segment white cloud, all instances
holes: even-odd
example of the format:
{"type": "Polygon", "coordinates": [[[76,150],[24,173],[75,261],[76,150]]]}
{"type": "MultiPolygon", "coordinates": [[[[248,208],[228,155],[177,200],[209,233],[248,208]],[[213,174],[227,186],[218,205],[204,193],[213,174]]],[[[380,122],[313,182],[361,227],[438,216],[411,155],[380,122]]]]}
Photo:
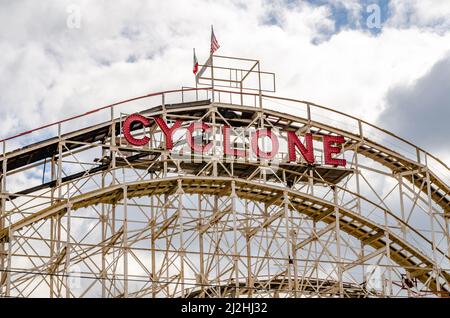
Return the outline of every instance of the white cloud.
{"type": "MultiPolygon", "coordinates": [[[[450,48],[450,32],[442,28],[449,21],[444,17],[448,6],[440,5],[439,10],[423,8],[422,2],[394,1],[391,5],[392,15],[378,36],[374,36],[367,31],[347,29],[336,34],[330,5],[314,6],[306,2],[290,3],[283,1],[227,1],[217,2],[197,0],[187,2],[165,1],[95,1],[21,1],[1,3],[0,22],[4,31],[0,36],[0,48],[3,54],[0,64],[0,115],[3,119],[2,137],[122,99],[160,90],[179,88],[183,85],[193,85],[192,66],[192,47],[196,47],[200,63],[206,58],[209,44],[209,27],[212,22],[221,46],[219,54],[259,58],[264,69],[277,72],[277,94],[319,103],[374,121],[383,109],[387,107],[385,97],[391,88],[412,83],[426,73],[450,48]],[[72,4],[81,5],[81,29],[70,29],[66,27],[67,7],[72,4]],[[402,19],[405,15],[418,17],[405,24],[402,19]],[[444,19],[435,29],[430,25],[444,19]]],[[[332,0],[331,4],[345,6],[355,19],[362,9],[359,1],[332,0]]]]}
{"type": "Polygon", "coordinates": [[[421,28],[428,28],[436,31],[447,32],[450,30],[450,1],[432,0],[411,0],[407,1],[403,0],[390,0],[390,8],[392,12],[392,17],[389,22],[391,25],[399,27],[409,27],[413,26],[421,28]]]}

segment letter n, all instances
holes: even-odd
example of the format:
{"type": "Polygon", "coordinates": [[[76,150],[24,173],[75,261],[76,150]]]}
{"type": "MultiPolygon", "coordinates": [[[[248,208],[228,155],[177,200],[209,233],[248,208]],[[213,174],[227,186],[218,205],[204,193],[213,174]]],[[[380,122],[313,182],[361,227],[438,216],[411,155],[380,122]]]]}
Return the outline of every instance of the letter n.
{"type": "Polygon", "coordinates": [[[305,160],[310,164],[314,163],[314,151],[313,147],[312,134],[310,133],[305,134],[305,140],[306,146],[302,144],[295,132],[288,132],[288,142],[289,162],[296,162],[296,148],[300,150],[300,152],[305,160]]]}

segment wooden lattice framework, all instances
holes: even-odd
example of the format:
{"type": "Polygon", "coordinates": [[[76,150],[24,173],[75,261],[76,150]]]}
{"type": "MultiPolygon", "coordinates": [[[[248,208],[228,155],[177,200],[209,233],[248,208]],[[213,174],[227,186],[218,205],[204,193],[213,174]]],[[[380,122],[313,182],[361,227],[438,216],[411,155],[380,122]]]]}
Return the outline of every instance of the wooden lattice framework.
{"type": "MultiPolygon", "coordinates": [[[[6,297],[386,297],[449,296],[450,287],[450,251],[449,222],[450,210],[449,167],[422,149],[386,131],[359,119],[312,103],[266,95],[263,90],[247,92],[243,86],[218,90],[211,75],[212,87],[193,88],[155,93],[100,108],[95,111],[4,140],[1,161],[0,275],[0,295],[6,297]],[[157,115],[170,123],[180,118],[188,122],[203,120],[214,128],[209,138],[217,146],[222,142],[215,136],[224,124],[234,128],[243,127],[266,128],[312,133],[316,136],[332,134],[345,136],[344,155],[348,162],[346,169],[304,163],[271,165],[264,161],[224,160],[218,153],[197,157],[165,149],[163,135],[156,124],[145,129],[134,127],[134,134],[145,133],[152,138],[148,147],[134,147],[123,141],[122,124],[126,115],[135,112],[149,117],[157,115]],[[34,137],[43,141],[32,143],[34,137]]],[[[174,147],[183,147],[184,136],[178,135],[174,147]]]]}

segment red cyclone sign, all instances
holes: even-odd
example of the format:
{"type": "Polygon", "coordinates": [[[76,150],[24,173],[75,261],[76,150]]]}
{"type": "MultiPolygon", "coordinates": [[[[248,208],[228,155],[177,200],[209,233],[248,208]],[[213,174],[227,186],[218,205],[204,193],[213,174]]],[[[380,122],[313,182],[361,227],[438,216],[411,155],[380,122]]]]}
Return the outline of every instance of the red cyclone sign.
{"type": "MultiPolygon", "coordinates": [[[[279,151],[280,145],[279,137],[269,129],[265,128],[259,128],[250,136],[250,146],[254,156],[259,159],[273,159],[279,151]],[[259,143],[261,138],[269,139],[271,147],[270,152],[260,148],[259,143]]],[[[298,162],[297,151],[308,164],[315,164],[315,159],[313,141],[313,134],[307,133],[303,135],[304,142],[302,142],[297,134],[292,131],[287,131],[287,149],[289,162],[298,162]]],[[[324,160],[323,164],[334,166],[346,166],[346,159],[341,159],[335,157],[341,153],[342,144],[346,141],[343,136],[329,135],[319,135],[322,140],[324,160]]],[[[125,138],[128,143],[134,146],[146,146],[150,141],[150,136],[135,137],[132,133],[132,127],[137,124],[147,128],[152,124],[150,119],[138,114],[132,114],[126,118],[123,124],[123,133],[125,138]]],[[[193,136],[195,131],[212,134],[212,128],[207,122],[191,122],[186,129],[186,142],[190,149],[195,153],[203,154],[211,150],[213,143],[209,142],[201,145],[196,143],[193,136]]],[[[159,116],[154,116],[153,119],[161,130],[165,138],[165,149],[170,150],[174,147],[173,138],[174,133],[185,123],[180,119],[170,126],[159,116]]],[[[231,143],[231,127],[224,125],[221,130],[222,134],[223,152],[225,155],[245,158],[249,157],[249,151],[241,149],[233,149],[231,143]]]]}

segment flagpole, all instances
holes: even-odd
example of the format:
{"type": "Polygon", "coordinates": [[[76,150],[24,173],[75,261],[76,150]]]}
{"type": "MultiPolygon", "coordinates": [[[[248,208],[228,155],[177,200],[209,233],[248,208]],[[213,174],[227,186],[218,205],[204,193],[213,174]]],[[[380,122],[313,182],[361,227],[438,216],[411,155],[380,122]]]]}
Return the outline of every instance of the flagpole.
{"type": "MultiPolygon", "coordinates": [[[[195,90],[196,94],[196,101],[198,101],[198,89],[197,78],[197,74],[194,74],[195,80],[195,84],[196,92],[195,90]]],[[[195,48],[193,48],[194,57],[195,56],[196,56],[195,52],[195,48]]]]}
{"type": "MultiPolygon", "coordinates": [[[[214,104],[214,76],[213,59],[213,54],[211,51],[210,55],[211,63],[211,73],[212,91],[212,101],[214,104]]],[[[211,25],[211,40],[212,42],[213,30],[213,25],[211,25]]]]}

